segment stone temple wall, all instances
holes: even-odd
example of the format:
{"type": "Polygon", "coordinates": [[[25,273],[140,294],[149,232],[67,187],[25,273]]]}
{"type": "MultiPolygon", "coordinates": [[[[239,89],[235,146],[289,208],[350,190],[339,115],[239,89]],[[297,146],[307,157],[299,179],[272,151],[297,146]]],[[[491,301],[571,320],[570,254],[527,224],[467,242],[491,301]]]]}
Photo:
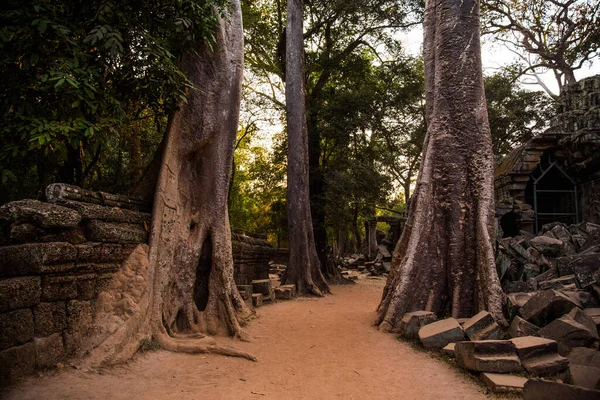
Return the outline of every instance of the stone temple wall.
{"type": "MultiPolygon", "coordinates": [[[[59,184],[49,186],[47,192],[48,202],[25,199],[0,206],[0,387],[21,376],[30,374],[37,369],[53,368],[73,357],[82,355],[115,330],[131,315],[137,312],[137,304],[146,290],[147,246],[151,216],[146,205],[129,198],[96,192],[90,192],[71,186],[59,184]]],[[[239,284],[247,284],[253,280],[268,277],[269,261],[286,260],[286,249],[276,249],[262,237],[253,237],[243,232],[234,232],[232,236],[236,279],[239,284]]]]}

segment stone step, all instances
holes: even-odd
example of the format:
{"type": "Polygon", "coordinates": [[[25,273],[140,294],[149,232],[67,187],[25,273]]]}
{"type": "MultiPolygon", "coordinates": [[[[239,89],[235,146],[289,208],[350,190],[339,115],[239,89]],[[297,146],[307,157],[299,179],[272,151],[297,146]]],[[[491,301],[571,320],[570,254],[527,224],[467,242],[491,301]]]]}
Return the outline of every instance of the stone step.
{"type": "Polygon", "coordinates": [[[473,341],[484,340],[494,340],[499,339],[502,333],[502,329],[496,322],[492,315],[486,311],[481,311],[463,324],[462,327],[469,339],[473,341]]]}
{"type": "Polygon", "coordinates": [[[253,289],[253,293],[260,293],[269,296],[271,292],[272,288],[271,280],[269,279],[262,279],[260,280],[254,280],[251,282],[253,289]]]}
{"type": "Polygon", "coordinates": [[[521,363],[516,353],[516,346],[510,341],[506,340],[485,340],[481,341],[465,341],[456,343],[455,350],[457,364],[466,369],[482,372],[492,372],[501,373],[518,372],[522,371],[521,363]]]}
{"type": "Polygon", "coordinates": [[[556,341],[544,338],[529,336],[510,339],[515,345],[517,352],[523,366],[530,375],[540,377],[556,375],[558,373],[566,369],[569,363],[567,359],[558,354],[558,345],[556,341]]]}
{"type": "Polygon", "coordinates": [[[518,376],[506,374],[488,373],[482,373],[481,378],[485,385],[489,388],[495,393],[521,393],[525,384],[528,379],[518,376]]]}
{"type": "Polygon", "coordinates": [[[465,333],[459,324],[458,321],[453,318],[443,319],[424,326],[419,329],[418,334],[420,340],[425,348],[434,348],[441,349],[450,343],[462,341],[466,339],[465,333]]]}

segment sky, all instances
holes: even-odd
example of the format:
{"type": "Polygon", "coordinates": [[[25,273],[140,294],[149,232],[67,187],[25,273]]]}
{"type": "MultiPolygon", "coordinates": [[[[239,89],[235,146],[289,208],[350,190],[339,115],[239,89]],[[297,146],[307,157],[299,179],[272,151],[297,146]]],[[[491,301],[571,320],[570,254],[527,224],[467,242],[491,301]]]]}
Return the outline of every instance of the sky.
{"type": "MultiPolygon", "coordinates": [[[[483,37],[482,40],[482,62],[484,75],[491,74],[498,69],[508,65],[517,60],[517,56],[508,49],[503,44],[494,43],[492,39],[483,37]]],[[[423,31],[421,25],[404,34],[403,41],[406,50],[409,55],[416,56],[421,54],[423,38],[423,31]]],[[[587,65],[574,72],[577,80],[598,74],[600,74],[600,60],[596,60],[592,66],[587,65]]],[[[558,94],[558,86],[553,74],[551,70],[540,77],[553,93],[558,94]]],[[[539,90],[543,90],[540,85],[523,85],[524,89],[539,90]]]]}

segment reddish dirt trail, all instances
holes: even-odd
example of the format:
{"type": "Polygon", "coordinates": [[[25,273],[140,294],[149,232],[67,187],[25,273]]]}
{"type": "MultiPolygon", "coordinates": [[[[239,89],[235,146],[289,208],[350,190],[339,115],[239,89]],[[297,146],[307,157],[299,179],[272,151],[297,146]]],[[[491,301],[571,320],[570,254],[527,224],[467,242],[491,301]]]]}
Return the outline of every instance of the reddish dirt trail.
{"type": "Polygon", "coordinates": [[[127,364],[94,372],[72,370],[26,380],[6,394],[9,399],[270,399],[485,399],[484,390],[467,377],[448,365],[395,339],[393,335],[380,333],[371,324],[384,282],[380,280],[362,280],[359,284],[333,288],[335,295],[320,299],[306,298],[270,305],[259,309],[260,318],[251,322],[247,330],[255,338],[250,344],[230,341],[232,345],[256,355],[259,360],[256,364],[247,360],[211,355],[186,355],[157,351],[140,355],[127,364]]]}

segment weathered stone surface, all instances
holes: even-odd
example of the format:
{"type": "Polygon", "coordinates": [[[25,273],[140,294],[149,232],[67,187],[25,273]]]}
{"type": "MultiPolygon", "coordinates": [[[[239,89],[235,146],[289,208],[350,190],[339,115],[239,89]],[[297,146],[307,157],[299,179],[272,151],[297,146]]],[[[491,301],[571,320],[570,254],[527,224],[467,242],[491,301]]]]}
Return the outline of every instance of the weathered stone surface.
{"type": "Polygon", "coordinates": [[[89,241],[98,242],[120,243],[124,244],[137,243],[146,243],[148,240],[148,232],[140,224],[112,223],[95,220],[86,222],[84,229],[85,234],[89,241]]]}
{"type": "Polygon", "coordinates": [[[574,300],[563,294],[554,290],[546,290],[535,294],[520,310],[520,313],[523,318],[539,326],[543,326],[569,312],[574,308],[581,306],[574,300]]]}
{"type": "Polygon", "coordinates": [[[511,339],[517,349],[517,353],[523,366],[531,376],[549,376],[554,375],[566,369],[569,363],[567,359],[558,354],[558,345],[556,341],[543,338],[529,336],[525,337],[511,339]]]}
{"type": "Polygon", "coordinates": [[[42,267],[49,265],[74,263],[78,254],[72,244],[60,242],[53,242],[51,243],[35,243],[11,246],[6,246],[0,247],[0,260],[2,260],[0,267],[0,277],[8,277],[32,275],[37,275],[42,273],[42,267]]]}
{"type": "Polygon", "coordinates": [[[48,337],[42,338],[35,338],[34,341],[36,353],[36,368],[51,368],[56,366],[56,364],[64,360],[64,347],[61,333],[56,333],[48,337]]]}
{"type": "Polygon", "coordinates": [[[582,365],[569,365],[567,377],[566,382],[572,385],[578,386],[590,389],[595,389],[600,387],[600,368],[596,368],[582,365]]]}
{"type": "Polygon", "coordinates": [[[462,325],[463,329],[470,340],[474,341],[483,340],[494,340],[499,339],[503,332],[490,313],[486,311],[481,311],[462,325]]]}
{"type": "Polygon", "coordinates": [[[554,289],[560,289],[576,284],[577,280],[575,275],[566,275],[561,277],[545,281],[540,283],[539,287],[541,290],[554,289]]]}
{"type": "Polygon", "coordinates": [[[580,365],[592,367],[600,369],[600,352],[596,350],[582,347],[579,347],[572,350],[567,357],[571,365],[580,365]]]}
{"type": "Polygon", "coordinates": [[[582,309],[576,308],[570,311],[568,315],[572,317],[574,320],[583,325],[587,328],[595,339],[599,339],[599,337],[595,321],[586,313],[582,309]]]}
{"type": "Polygon", "coordinates": [[[29,342],[24,345],[10,348],[0,352],[0,380],[0,387],[13,381],[17,378],[31,374],[35,368],[35,347],[33,342],[29,342]]]}
{"type": "Polygon", "coordinates": [[[567,257],[557,258],[557,267],[561,276],[564,275],[575,275],[580,287],[584,288],[598,281],[600,274],[600,253],[594,253],[590,254],[580,254],[567,257]]]}
{"type": "Polygon", "coordinates": [[[509,329],[509,333],[512,338],[522,337],[527,336],[538,336],[539,327],[532,324],[518,316],[516,316],[512,321],[509,329]]]}
{"type": "Polygon", "coordinates": [[[254,307],[259,307],[263,305],[263,297],[262,293],[253,293],[252,296],[252,303],[254,307]]]}
{"type": "Polygon", "coordinates": [[[581,304],[583,308],[596,308],[600,306],[600,302],[594,297],[592,293],[579,289],[564,289],[560,291],[581,304]]]}
{"type": "Polygon", "coordinates": [[[285,288],[289,288],[292,292],[292,297],[296,297],[297,293],[296,286],[295,284],[288,284],[286,285],[280,285],[280,287],[285,288]]]}
{"type": "Polygon", "coordinates": [[[497,393],[521,393],[525,384],[527,381],[527,379],[522,377],[506,374],[486,373],[482,373],[481,378],[485,385],[490,388],[492,392],[497,393]]]}
{"type": "Polygon", "coordinates": [[[399,325],[399,333],[406,338],[413,339],[417,339],[420,328],[437,320],[436,314],[432,312],[422,311],[415,311],[417,312],[405,313],[399,325]]]}
{"type": "Polygon", "coordinates": [[[6,313],[0,314],[0,351],[10,347],[23,344],[33,339],[34,331],[33,315],[30,309],[23,309],[14,311],[6,313]]]}
{"type": "Polygon", "coordinates": [[[445,346],[442,350],[443,354],[451,358],[455,358],[455,343],[449,343],[449,344],[445,346]]]}
{"type": "Polygon", "coordinates": [[[546,256],[553,257],[559,256],[562,250],[563,246],[563,241],[558,239],[553,238],[546,236],[537,236],[529,241],[530,245],[532,246],[546,256]]]}
{"type": "Polygon", "coordinates": [[[573,347],[586,347],[592,344],[596,339],[588,329],[588,328],[574,320],[571,316],[565,314],[564,316],[554,321],[539,331],[539,335],[546,338],[552,339],[558,342],[559,346],[559,353],[562,355],[566,355],[573,347]]]}
{"type": "Polygon", "coordinates": [[[261,280],[254,280],[251,282],[253,287],[253,293],[260,293],[266,296],[270,296],[272,290],[271,281],[270,279],[263,279],[261,280]]]}
{"type": "Polygon", "coordinates": [[[462,328],[454,318],[443,319],[424,326],[419,329],[418,335],[424,347],[429,348],[436,348],[440,349],[443,348],[450,343],[462,341],[466,339],[466,336],[462,328]]]}
{"type": "Polygon", "coordinates": [[[35,327],[35,336],[40,337],[45,337],[57,332],[60,332],[65,329],[67,325],[66,312],[66,306],[64,301],[62,302],[58,302],[50,303],[44,302],[37,305],[33,311],[35,327]]]}
{"type": "Polygon", "coordinates": [[[28,223],[45,228],[65,228],[74,227],[78,225],[81,219],[79,213],[71,209],[48,203],[28,199],[8,203],[0,207],[0,220],[21,223],[28,223]]]}
{"type": "Polygon", "coordinates": [[[150,225],[151,219],[151,213],[138,212],[117,207],[104,206],[96,204],[86,203],[76,201],[62,200],[57,204],[75,210],[80,214],[82,220],[98,220],[108,222],[126,223],[135,224],[145,224],[150,225]]]}
{"type": "Polygon", "coordinates": [[[86,350],[84,343],[87,338],[92,326],[96,310],[94,301],[85,301],[73,300],[67,302],[67,328],[64,334],[64,342],[66,355],[79,355],[86,350]]]}
{"type": "Polygon", "coordinates": [[[530,379],[525,383],[523,393],[524,400],[598,400],[600,397],[600,391],[596,390],[592,390],[575,386],[557,382],[538,379],[530,379]]]}
{"type": "Polygon", "coordinates": [[[38,241],[38,237],[39,229],[33,225],[28,223],[14,223],[10,225],[9,239],[0,240],[0,242],[6,242],[4,243],[18,244],[38,241]]]}
{"type": "Polygon", "coordinates": [[[117,263],[126,260],[135,249],[138,246],[134,244],[125,244],[127,245],[108,243],[89,242],[84,244],[75,246],[77,253],[77,259],[78,263],[117,263]]]}
{"type": "Polygon", "coordinates": [[[507,301],[506,303],[508,312],[511,318],[512,318],[518,314],[520,308],[524,306],[531,298],[535,293],[521,292],[516,293],[509,293],[507,296],[507,301]]]}
{"type": "Polygon", "coordinates": [[[470,341],[457,342],[455,348],[456,360],[458,365],[466,369],[482,372],[492,372],[501,373],[518,372],[522,371],[521,363],[517,355],[515,346],[511,341],[499,340],[485,340],[483,341],[470,341]]]}
{"type": "Polygon", "coordinates": [[[56,301],[73,299],[77,298],[78,294],[77,278],[74,276],[44,276],[42,280],[42,301],[56,301]]]}
{"type": "Polygon", "coordinates": [[[40,302],[41,290],[41,281],[40,277],[21,277],[12,279],[0,280],[0,312],[5,312],[17,309],[31,307],[40,302]]]}
{"type": "Polygon", "coordinates": [[[292,295],[292,291],[290,288],[276,287],[274,291],[276,298],[277,299],[286,300],[290,300],[294,297],[292,295]]]}

